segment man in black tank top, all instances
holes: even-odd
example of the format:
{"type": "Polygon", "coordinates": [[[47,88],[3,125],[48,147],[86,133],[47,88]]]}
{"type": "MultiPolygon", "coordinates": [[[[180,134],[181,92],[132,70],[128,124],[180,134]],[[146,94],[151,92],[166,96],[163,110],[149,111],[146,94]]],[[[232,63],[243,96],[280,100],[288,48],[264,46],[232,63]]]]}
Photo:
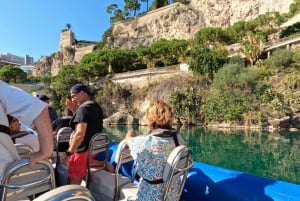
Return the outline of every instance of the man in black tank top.
{"type": "Polygon", "coordinates": [[[74,115],[71,120],[70,125],[74,132],[71,138],[69,149],[66,152],[66,161],[68,161],[69,167],[69,174],[70,184],[80,184],[82,180],[86,175],[87,169],[88,146],[90,140],[94,134],[101,131],[103,127],[103,114],[102,110],[99,105],[95,102],[91,100],[92,94],[90,90],[86,85],[81,84],[77,84],[72,87],[70,91],[72,100],[66,101],[66,106],[73,111],[74,115]],[[76,103],[78,107],[76,111],[76,103]]]}

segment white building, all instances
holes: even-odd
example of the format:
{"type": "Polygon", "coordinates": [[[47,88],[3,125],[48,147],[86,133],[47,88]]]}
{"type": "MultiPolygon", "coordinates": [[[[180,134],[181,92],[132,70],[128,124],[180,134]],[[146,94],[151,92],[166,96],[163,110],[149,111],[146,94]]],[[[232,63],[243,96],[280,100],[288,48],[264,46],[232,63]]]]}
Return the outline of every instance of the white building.
{"type": "Polygon", "coordinates": [[[5,53],[7,54],[0,54],[0,59],[2,62],[13,63],[21,65],[27,65],[29,66],[34,64],[34,60],[33,57],[28,56],[30,55],[25,55],[25,57],[21,57],[16,55],[14,55],[10,53],[5,53]]]}

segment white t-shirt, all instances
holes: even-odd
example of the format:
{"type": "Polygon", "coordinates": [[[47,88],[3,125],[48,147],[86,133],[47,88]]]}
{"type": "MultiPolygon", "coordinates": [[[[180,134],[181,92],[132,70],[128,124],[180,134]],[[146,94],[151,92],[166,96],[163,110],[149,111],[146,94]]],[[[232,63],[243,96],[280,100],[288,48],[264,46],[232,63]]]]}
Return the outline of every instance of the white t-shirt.
{"type": "MultiPolygon", "coordinates": [[[[47,105],[47,104],[41,101],[37,98],[25,92],[20,89],[13,87],[4,82],[0,80],[0,124],[8,127],[8,123],[7,114],[15,117],[26,124],[31,125],[33,121],[41,112],[47,105]]],[[[4,133],[0,132],[0,178],[3,174],[7,165],[12,162],[20,158],[14,145],[9,135],[4,133]]]]}
{"type": "Polygon", "coordinates": [[[15,139],[15,143],[18,143],[28,145],[32,148],[34,152],[35,152],[39,151],[40,147],[39,142],[37,135],[33,134],[29,134],[22,137],[16,138],[15,139]]]}

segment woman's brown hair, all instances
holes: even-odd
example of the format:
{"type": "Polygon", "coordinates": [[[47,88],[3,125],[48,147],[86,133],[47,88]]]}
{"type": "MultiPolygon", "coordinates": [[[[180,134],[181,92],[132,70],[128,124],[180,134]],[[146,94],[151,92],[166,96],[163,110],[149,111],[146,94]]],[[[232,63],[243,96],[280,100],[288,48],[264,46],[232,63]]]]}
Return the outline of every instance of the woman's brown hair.
{"type": "Polygon", "coordinates": [[[146,116],[148,120],[150,128],[150,129],[161,128],[170,129],[172,128],[173,118],[173,114],[171,106],[170,106],[164,102],[159,100],[158,100],[150,103],[150,105],[146,112],[146,116]]]}

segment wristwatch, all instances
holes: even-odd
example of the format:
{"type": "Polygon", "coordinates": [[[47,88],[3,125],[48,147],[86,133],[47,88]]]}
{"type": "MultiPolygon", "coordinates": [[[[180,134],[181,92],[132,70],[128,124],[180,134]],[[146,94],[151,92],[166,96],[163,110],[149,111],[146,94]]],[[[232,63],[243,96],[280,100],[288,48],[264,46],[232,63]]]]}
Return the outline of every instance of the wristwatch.
{"type": "Polygon", "coordinates": [[[74,154],[69,151],[67,151],[65,152],[66,156],[70,156],[74,154]]]}

